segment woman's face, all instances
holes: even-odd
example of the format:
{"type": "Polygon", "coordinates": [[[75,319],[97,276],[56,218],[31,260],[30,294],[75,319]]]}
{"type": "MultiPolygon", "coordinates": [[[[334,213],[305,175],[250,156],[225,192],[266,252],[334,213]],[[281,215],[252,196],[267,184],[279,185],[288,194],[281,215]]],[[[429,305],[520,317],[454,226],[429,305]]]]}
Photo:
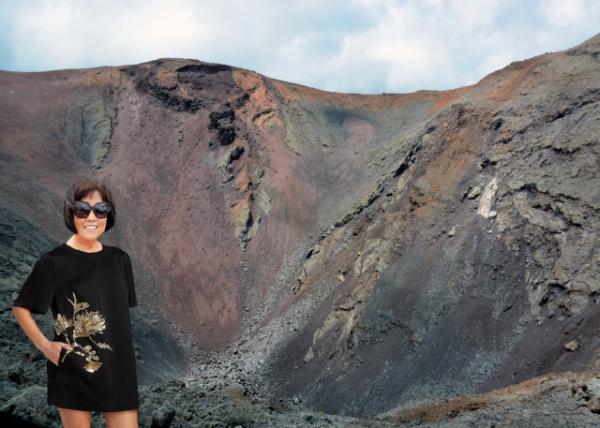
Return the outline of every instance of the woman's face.
{"type": "MultiPolygon", "coordinates": [[[[107,217],[102,219],[97,218],[93,210],[91,210],[87,218],[80,218],[74,215],[73,214],[73,219],[78,236],[83,239],[94,241],[98,239],[105,231],[107,221],[107,217]]],[[[99,202],[103,202],[101,195],[97,190],[80,199],[87,202],[92,206],[99,202]]]]}

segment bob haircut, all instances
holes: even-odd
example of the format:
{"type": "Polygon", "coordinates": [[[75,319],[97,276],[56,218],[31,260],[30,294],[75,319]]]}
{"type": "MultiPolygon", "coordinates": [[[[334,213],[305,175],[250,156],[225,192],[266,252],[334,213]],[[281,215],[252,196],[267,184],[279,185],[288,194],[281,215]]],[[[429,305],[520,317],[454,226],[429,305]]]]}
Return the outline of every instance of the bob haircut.
{"type": "Polygon", "coordinates": [[[112,209],[108,216],[105,231],[110,230],[114,225],[116,218],[116,208],[109,188],[103,181],[89,176],[78,177],[68,189],[66,193],[63,208],[63,216],[66,227],[72,232],[78,234],[74,223],[73,214],[73,208],[76,201],[80,200],[95,191],[99,192],[104,202],[107,202],[111,205],[112,209]]]}

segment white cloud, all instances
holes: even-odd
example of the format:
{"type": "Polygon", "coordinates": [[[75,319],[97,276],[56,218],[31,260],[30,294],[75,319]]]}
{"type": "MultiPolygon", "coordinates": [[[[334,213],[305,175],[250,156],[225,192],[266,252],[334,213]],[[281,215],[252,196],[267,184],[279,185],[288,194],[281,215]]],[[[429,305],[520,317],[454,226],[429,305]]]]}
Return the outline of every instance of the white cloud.
{"type": "Polygon", "coordinates": [[[126,3],[117,8],[112,8],[101,2],[59,2],[49,1],[25,3],[17,10],[12,35],[16,56],[15,67],[47,69],[141,62],[163,56],[185,56],[210,43],[210,19],[191,7],[192,3],[182,0],[168,2],[154,1],[143,2],[143,8],[136,3],[126,3]]]}
{"type": "Polygon", "coordinates": [[[593,35],[600,20],[600,9],[593,0],[541,0],[525,3],[515,0],[352,0],[302,0],[291,2],[268,0],[227,0],[219,1],[172,0],[168,2],[157,0],[99,0],[78,1],[21,0],[7,6],[0,2],[0,15],[9,14],[8,25],[0,29],[0,37],[9,38],[0,47],[11,51],[0,61],[0,69],[37,70],[119,64],[131,64],[163,57],[183,57],[223,63],[255,70],[272,77],[329,90],[352,92],[406,92],[421,89],[446,89],[476,82],[486,74],[512,62],[548,51],[568,48],[593,35]]]}
{"type": "Polygon", "coordinates": [[[304,54],[314,47],[312,43],[318,42],[318,36],[311,32],[312,33],[304,33],[294,36],[290,42],[283,46],[280,50],[283,60],[289,63],[300,62],[305,59],[304,54]]]}
{"type": "Polygon", "coordinates": [[[478,0],[447,0],[442,3],[444,7],[438,9],[438,19],[448,17],[443,21],[446,27],[451,26],[461,33],[468,33],[476,30],[487,29],[494,25],[496,19],[499,11],[500,4],[499,0],[488,0],[484,1],[478,0]]]}
{"type": "Polygon", "coordinates": [[[580,24],[586,20],[588,6],[584,0],[547,0],[539,3],[538,7],[538,11],[549,24],[560,27],[565,27],[580,24]]]}
{"type": "Polygon", "coordinates": [[[376,27],[368,31],[356,34],[347,40],[345,56],[348,61],[366,61],[375,64],[383,65],[387,71],[385,79],[385,90],[403,86],[415,89],[424,85],[432,87],[440,84],[444,77],[439,74],[440,69],[448,70],[451,65],[450,60],[438,39],[433,35],[424,31],[427,27],[426,21],[436,16],[424,17],[413,6],[401,7],[390,2],[386,4],[380,13],[376,27]],[[360,49],[357,53],[355,48],[360,49]]]}
{"type": "Polygon", "coordinates": [[[73,13],[71,6],[67,1],[51,1],[45,0],[37,7],[35,12],[32,10],[21,10],[17,17],[19,27],[26,31],[49,34],[58,33],[67,30],[69,25],[72,23],[73,13]],[[35,15],[41,19],[34,19],[35,15]]]}

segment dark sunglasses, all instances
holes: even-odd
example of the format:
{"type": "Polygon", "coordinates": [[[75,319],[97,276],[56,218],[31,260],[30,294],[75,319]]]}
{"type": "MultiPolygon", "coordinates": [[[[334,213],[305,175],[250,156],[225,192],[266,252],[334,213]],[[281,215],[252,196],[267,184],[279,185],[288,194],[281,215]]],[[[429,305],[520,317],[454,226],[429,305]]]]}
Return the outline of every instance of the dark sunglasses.
{"type": "Polygon", "coordinates": [[[75,204],[71,208],[75,215],[79,218],[87,218],[92,209],[94,212],[96,217],[100,219],[106,218],[112,210],[111,205],[107,202],[98,202],[92,207],[88,202],[84,201],[75,201],[75,204]]]}

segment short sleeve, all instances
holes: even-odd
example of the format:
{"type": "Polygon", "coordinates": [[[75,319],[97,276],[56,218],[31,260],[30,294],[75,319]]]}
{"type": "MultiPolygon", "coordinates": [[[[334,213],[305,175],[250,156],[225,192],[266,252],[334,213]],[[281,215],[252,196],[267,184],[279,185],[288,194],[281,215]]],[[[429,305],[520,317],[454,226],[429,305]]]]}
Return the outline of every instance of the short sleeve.
{"type": "Polygon", "coordinates": [[[13,306],[23,307],[28,309],[33,313],[40,314],[44,314],[48,311],[55,293],[55,284],[54,271],[51,257],[47,254],[43,254],[36,262],[24,283],[16,299],[13,303],[13,306]]]}
{"type": "Polygon", "coordinates": [[[129,307],[137,306],[137,300],[136,296],[134,279],[132,266],[131,261],[129,256],[126,252],[124,255],[124,268],[126,280],[128,288],[128,301],[129,307]]]}

